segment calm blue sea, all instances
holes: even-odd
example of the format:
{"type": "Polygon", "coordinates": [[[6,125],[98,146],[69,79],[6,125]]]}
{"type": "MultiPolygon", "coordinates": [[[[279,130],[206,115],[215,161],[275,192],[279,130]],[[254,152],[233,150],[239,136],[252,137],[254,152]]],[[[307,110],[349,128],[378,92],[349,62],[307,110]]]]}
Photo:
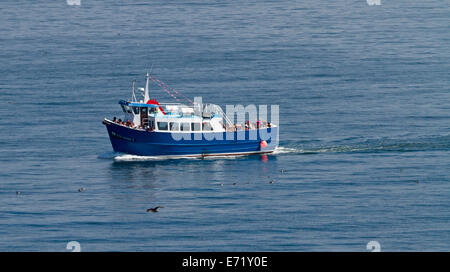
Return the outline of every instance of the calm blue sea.
{"type": "MultiPolygon", "coordinates": [[[[244,1],[178,1],[156,0],[103,1],[81,0],[81,6],[68,6],[65,0],[44,1],[2,0],[0,7],[0,251],[66,251],[68,241],[79,241],[82,251],[365,251],[368,241],[379,241],[382,251],[450,251],[450,4],[446,1],[416,0],[381,1],[381,5],[368,6],[366,0],[244,1]],[[203,101],[218,104],[275,104],[280,106],[280,148],[274,155],[227,158],[156,160],[114,154],[101,119],[120,114],[119,99],[129,99],[132,79],[136,78],[139,86],[144,86],[144,74],[151,66],[153,75],[188,97],[203,96],[203,101]],[[146,213],[146,208],[164,206],[158,213],[146,213]]],[[[153,85],[150,94],[161,101],[174,102],[164,91],[153,85]]]]}

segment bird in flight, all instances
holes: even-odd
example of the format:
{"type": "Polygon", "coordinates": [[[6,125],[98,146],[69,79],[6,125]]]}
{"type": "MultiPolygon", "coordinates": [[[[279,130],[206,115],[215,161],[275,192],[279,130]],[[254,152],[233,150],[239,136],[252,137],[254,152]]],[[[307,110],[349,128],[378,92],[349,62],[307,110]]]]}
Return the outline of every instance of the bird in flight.
{"type": "Polygon", "coordinates": [[[158,212],[159,207],[160,208],[165,208],[162,206],[158,206],[156,207],[147,209],[146,212],[158,212]]]}

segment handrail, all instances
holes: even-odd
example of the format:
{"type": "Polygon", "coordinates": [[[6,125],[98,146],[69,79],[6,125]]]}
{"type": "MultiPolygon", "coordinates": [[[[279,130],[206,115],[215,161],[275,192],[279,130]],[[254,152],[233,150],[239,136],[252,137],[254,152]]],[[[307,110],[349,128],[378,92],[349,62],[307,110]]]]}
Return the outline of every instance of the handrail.
{"type": "Polygon", "coordinates": [[[216,108],[219,112],[220,114],[221,112],[222,116],[231,127],[233,124],[226,114],[223,111],[220,106],[216,105],[213,106],[215,106],[215,110],[216,108]]]}

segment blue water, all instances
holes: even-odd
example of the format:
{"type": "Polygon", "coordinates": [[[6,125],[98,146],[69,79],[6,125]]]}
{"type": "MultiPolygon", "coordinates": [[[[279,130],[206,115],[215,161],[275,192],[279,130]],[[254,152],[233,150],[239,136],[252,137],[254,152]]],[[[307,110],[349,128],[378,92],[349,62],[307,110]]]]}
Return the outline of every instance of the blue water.
{"type": "MultiPolygon", "coordinates": [[[[450,251],[450,4],[446,1],[382,1],[380,6],[369,6],[365,0],[337,1],[148,1],[100,1],[82,0],[80,6],[68,6],[64,0],[52,1],[2,0],[0,6],[0,251],[66,251],[67,241],[78,241],[83,251],[364,251],[369,240],[379,241],[382,251],[450,251]],[[202,96],[204,101],[219,104],[280,104],[280,148],[275,155],[228,158],[156,160],[113,154],[102,118],[121,114],[117,100],[130,98],[131,80],[137,77],[139,86],[143,86],[145,72],[153,66],[152,74],[188,97],[202,96]],[[158,213],[146,213],[146,208],[164,206],[158,213]]],[[[151,95],[162,101],[173,101],[165,92],[151,85],[151,95]]]]}

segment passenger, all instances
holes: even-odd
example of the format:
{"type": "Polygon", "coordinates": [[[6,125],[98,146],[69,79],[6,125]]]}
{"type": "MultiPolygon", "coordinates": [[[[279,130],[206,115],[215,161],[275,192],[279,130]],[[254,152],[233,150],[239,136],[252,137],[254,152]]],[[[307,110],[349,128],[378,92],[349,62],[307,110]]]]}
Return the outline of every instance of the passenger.
{"type": "Polygon", "coordinates": [[[261,125],[261,121],[258,120],[256,123],[256,128],[259,129],[261,125]]]}
{"type": "Polygon", "coordinates": [[[113,120],[113,122],[116,123],[117,121],[117,119],[114,115],[113,120]]]}
{"type": "Polygon", "coordinates": [[[267,127],[270,128],[271,128],[271,123],[269,122],[267,122],[267,127]]]}
{"type": "Polygon", "coordinates": [[[249,121],[247,121],[247,125],[249,130],[250,130],[254,129],[255,125],[249,121]]]}

